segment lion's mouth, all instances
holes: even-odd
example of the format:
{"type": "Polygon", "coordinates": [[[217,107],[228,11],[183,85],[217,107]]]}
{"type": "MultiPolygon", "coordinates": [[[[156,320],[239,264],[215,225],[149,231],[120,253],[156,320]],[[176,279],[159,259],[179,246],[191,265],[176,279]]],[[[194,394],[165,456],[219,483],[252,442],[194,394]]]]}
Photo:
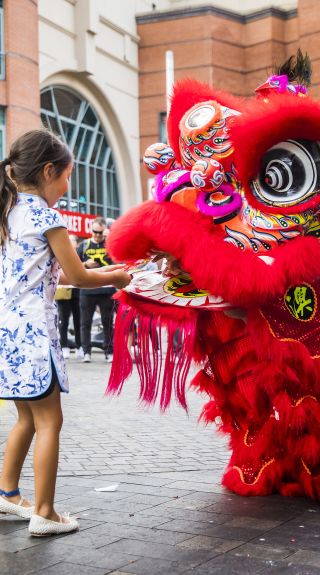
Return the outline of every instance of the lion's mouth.
{"type": "Polygon", "coordinates": [[[197,199],[197,206],[200,212],[204,214],[212,217],[215,219],[223,219],[232,217],[240,210],[242,203],[242,199],[239,193],[235,191],[233,187],[229,184],[223,183],[217,191],[209,193],[200,192],[197,199]]]}
{"type": "Polygon", "coordinates": [[[231,218],[240,210],[242,203],[241,195],[237,192],[231,184],[226,183],[222,183],[218,190],[210,192],[204,192],[192,186],[190,179],[190,172],[183,170],[176,170],[175,172],[171,172],[169,176],[159,179],[155,188],[155,199],[160,202],[167,201],[171,201],[179,204],[192,211],[197,211],[213,218],[215,222],[231,218]]]}
{"type": "Polygon", "coordinates": [[[216,192],[209,193],[206,195],[205,202],[209,207],[215,207],[222,206],[228,204],[229,204],[233,201],[233,197],[231,196],[226,196],[219,191],[214,191],[216,192]]]}

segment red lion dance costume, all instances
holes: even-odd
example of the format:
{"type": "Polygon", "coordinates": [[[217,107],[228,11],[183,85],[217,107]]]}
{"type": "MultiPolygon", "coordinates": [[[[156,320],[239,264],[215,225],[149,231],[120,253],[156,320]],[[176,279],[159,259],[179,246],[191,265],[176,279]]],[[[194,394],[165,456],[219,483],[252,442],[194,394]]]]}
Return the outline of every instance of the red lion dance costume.
{"type": "Polygon", "coordinates": [[[185,407],[185,382],[192,359],[202,363],[202,368],[191,384],[209,397],[201,416],[207,422],[217,422],[221,431],[229,435],[232,454],[223,478],[226,487],[241,495],[264,495],[274,493],[320,497],[320,147],[320,104],[307,96],[304,86],[293,83],[298,70],[308,62],[300,53],[257,89],[257,97],[244,101],[192,80],[182,81],[175,86],[168,123],[169,145],[155,144],[146,151],[145,159],[148,169],[155,174],[154,198],[131,210],[113,226],[108,247],[116,260],[130,262],[147,258],[154,249],[169,254],[178,260],[185,273],[165,279],[160,273],[138,278],[130,290],[121,294],[117,319],[114,358],[108,391],[119,393],[132,368],[127,338],[136,321],[138,344],[135,358],[141,381],[141,399],[151,404],[159,395],[161,408],[166,408],[174,391],[179,402],[185,407]],[[157,349],[162,328],[168,332],[162,358],[157,349]]]}

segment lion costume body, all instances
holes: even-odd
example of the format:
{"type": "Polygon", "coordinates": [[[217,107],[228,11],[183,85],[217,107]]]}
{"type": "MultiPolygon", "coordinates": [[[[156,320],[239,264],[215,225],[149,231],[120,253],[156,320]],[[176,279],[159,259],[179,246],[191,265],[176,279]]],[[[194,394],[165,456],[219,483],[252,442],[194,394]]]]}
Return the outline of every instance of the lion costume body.
{"type": "Polygon", "coordinates": [[[185,273],[165,279],[159,273],[142,280],[121,295],[116,325],[115,352],[108,392],[119,392],[133,367],[128,348],[128,338],[134,322],[138,321],[136,359],[141,382],[141,399],[151,404],[159,395],[161,407],[165,409],[171,401],[173,389],[179,402],[186,408],[185,385],[191,361],[202,362],[202,367],[191,384],[209,396],[201,414],[206,423],[216,422],[222,432],[230,436],[231,458],[223,478],[226,487],[241,495],[264,495],[276,492],[286,495],[307,495],[313,498],[320,498],[320,221],[320,104],[305,95],[305,89],[289,82],[287,76],[272,76],[258,91],[258,97],[244,101],[192,80],[182,81],[175,86],[168,123],[168,144],[155,144],[146,151],[145,160],[148,170],[155,174],[154,198],[131,210],[113,225],[108,246],[114,260],[130,262],[147,258],[154,249],[175,256],[185,273]],[[156,346],[163,345],[160,331],[166,329],[166,347],[158,355],[156,346]]]}

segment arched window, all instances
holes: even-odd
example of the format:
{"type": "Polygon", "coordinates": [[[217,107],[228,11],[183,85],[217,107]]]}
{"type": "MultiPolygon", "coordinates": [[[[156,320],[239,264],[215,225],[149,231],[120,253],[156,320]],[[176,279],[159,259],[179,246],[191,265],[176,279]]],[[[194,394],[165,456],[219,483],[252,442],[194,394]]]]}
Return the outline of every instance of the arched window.
{"type": "Polygon", "coordinates": [[[75,161],[69,190],[67,195],[60,201],[60,207],[69,210],[115,218],[119,216],[120,210],[117,177],[112,151],[105,134],[100,121],[91,105],[77,93],[65,87],[57,86],[51,86],[41,91],[41,116],[43,123],[46,127],[62,137],[63,141],[67,143],[74,155],[75,161]]]}

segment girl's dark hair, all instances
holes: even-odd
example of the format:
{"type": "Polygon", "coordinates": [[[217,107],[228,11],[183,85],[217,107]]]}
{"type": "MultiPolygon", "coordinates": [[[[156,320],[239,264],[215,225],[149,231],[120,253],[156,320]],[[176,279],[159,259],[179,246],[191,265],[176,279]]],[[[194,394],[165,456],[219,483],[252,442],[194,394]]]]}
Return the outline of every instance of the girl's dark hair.
{"type": "Polygon", "coordinates": [[[62,142],[59,137],[45,129],[40,129],[27,132],[17,139],[12,145],[8,157],[0,163],[0,246],[7,240],[9,235],[8,228],[8,215],[16,203],[19,186],[34,188],[41,186],[43,175],[43,169],[46,164],[52,163],[54,167],[54,177],[57,179],[72,161],[72,154],[67,145],[62,142]],[[7,165],[10,165],[10,178],[7,172],[7,165]]]}

